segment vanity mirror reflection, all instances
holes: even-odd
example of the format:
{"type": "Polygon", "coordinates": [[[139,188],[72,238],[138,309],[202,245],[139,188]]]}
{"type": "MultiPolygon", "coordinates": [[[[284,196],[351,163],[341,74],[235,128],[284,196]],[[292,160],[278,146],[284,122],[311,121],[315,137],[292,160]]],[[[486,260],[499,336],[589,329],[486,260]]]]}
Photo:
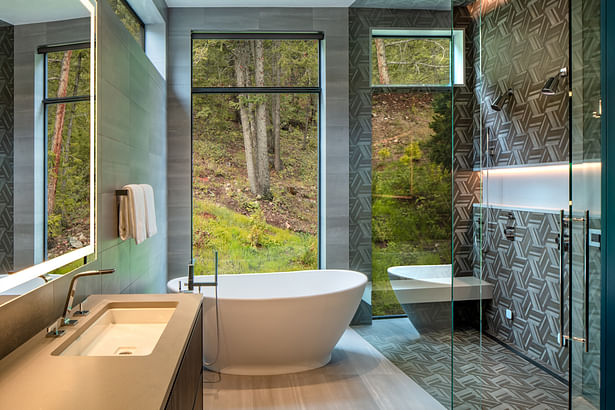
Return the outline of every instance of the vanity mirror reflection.
{"type": "Polygon", "coordinates": [[[95,239],[94,224],[94,137],[95,133],[94,102],[95,71],[94,34],[96,5],[95,0],[66,0],[60,1],[33,0],[26,2],[4,2],[0,7],[0,305],[4,296],[22,294],[80,266],[87,257],[94,254],[95,239]]]}

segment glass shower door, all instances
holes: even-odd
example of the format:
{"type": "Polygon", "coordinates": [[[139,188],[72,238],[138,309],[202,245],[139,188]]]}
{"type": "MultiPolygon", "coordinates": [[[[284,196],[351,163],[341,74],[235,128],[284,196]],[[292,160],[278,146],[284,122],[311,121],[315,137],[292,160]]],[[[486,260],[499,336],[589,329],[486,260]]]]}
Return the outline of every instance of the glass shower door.
{"type": "Polygon", "coordinates": [[[570,407],[574,409],[600,408],[600,346],[601,284],[600,234],[601,216],[601,56],[600,41],[600,0],[571,0],[570,36],[571,40],[570,60],[571,74],[571,120],[570,215],[569,222],[571,236],[569,267],[570,277],[568,301],[570,308],[567,313],[570,324],[568,338],[570,373],[570,407]]]}

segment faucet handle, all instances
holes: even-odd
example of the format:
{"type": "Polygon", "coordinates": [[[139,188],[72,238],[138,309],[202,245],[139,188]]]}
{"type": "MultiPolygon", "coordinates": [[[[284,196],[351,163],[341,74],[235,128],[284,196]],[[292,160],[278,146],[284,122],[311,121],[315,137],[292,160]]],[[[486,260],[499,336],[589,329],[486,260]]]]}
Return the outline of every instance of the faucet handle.
{"type": "Polygon", "coordinates": [[[79,303],[79,309],[73,313],[73,316],[85,316],[89,314],[90,313],[89,310],[85,310],[83,307],[83,302],[79,303]]]}
{"type": "Polygon", "coordinates": [[[54,320],[54,322],[47,327],[47,332],[46,337],[59,337],[64,335],[65,331],[61,329],[60,328],[62,324],[62,318],[57,318],[59,319],[54,320]]]}

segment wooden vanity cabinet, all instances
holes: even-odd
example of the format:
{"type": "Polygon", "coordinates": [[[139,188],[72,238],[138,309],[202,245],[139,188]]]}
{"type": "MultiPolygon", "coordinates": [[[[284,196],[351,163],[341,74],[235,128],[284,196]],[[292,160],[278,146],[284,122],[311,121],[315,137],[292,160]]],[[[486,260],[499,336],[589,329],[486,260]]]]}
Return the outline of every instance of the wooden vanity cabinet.
{"type": "Polygon", "coordinates": [[[201,305],[197,318],[192,329],[188,344],[186,348],[178,371],[176,375],[172,389],[165,407],[166,410],[203,410],[203,367],[202,363],[203,351],[203,309],[201,305]]]}

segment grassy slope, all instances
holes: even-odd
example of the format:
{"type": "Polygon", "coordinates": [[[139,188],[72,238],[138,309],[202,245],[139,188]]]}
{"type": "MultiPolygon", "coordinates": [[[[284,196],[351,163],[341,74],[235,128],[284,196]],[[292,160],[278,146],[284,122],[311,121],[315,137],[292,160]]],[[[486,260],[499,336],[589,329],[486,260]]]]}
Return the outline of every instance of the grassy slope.
{"type": "Polygon", "coordinates": [[[219,205],[212,201],[206,200],[195,201],[193,225],[195,230],[206,233],[195,238],[194,248],[197,270],[196,274],[213,274],[213,249],[219,250],[219,274],[230,274],[252,272],[274,272],[312,268],[314,264],[316,241],[314,236],[303,233],[296,233],[290,230],[278,228],[268,224],[256,213],[252,216],[246,216],[219,205]]]}

